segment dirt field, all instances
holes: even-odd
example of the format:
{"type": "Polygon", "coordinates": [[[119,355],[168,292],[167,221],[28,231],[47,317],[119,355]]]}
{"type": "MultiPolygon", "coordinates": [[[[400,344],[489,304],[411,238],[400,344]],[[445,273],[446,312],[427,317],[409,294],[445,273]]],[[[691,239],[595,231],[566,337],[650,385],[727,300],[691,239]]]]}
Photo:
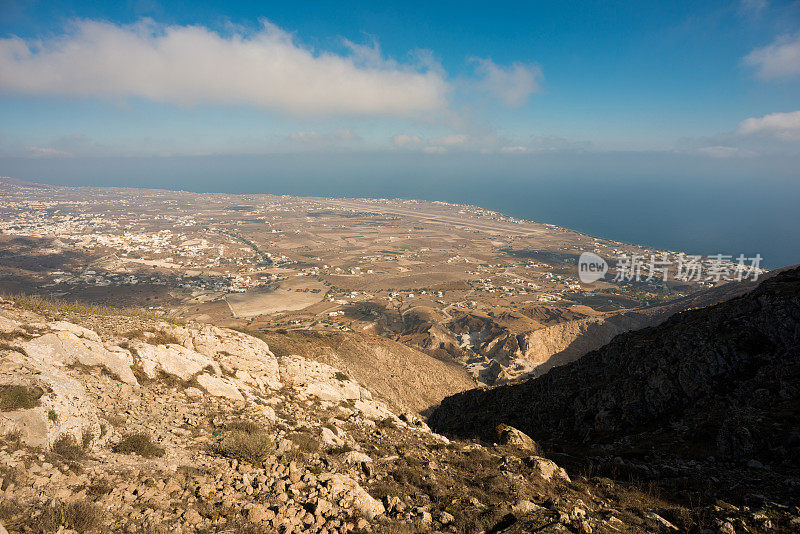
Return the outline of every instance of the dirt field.
{"type": "Polygon", "coordinates": [[[287,311],[297,311],[320,302],[325,293],[325,286],[313,280],[304,280],[300,282],[289,282],[282,284],[278,289],[266,291],[252,290],[245,293],[228,294],[225,299],[233,314],[237,317],[250,317],[287,311]],[[316,293],[312,290],[320,290],[316,293]]]}

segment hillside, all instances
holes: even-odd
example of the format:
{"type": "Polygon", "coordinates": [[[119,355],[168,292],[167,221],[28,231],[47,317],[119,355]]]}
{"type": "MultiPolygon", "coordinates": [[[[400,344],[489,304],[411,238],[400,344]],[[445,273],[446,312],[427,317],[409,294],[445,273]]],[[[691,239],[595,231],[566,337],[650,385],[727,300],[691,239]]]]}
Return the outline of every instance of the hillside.
{"type": "Polygon", "coordinates": [[[800,435],[800,269],[793,268],[768,279],[750,293],[710,307],[679,313],[660,325],[616,336],[612,342],[572,363],[553,369],[542,377],[514,385],[468,391],[445,399],[428,421],[434,430],[452,435],[489,437],[496,424],[507,423],[547,443],[551,450],[592,456],[594,461],[616,463],[616,471],[665,484],[702,484],[711,477],[728,481],[716,490],[743,497],[760,494],[783,500],[797,495],[800,435]]]}
{"type": "MultiPolygon", "coordinates": [[[[380,391],[385,383],[403,399],[433,377],[437,368],[426,356],[411,352],[396,358],[407,374],[420,364],[420,383],[375,379],[392,361],[391,355],[370,356],[392,347],[366,337],[335,337],[308,345],[305,335],[273,332],[267,336],[275,349],[260,339],[238,331],[197,323],[175,324],[139,311],[66,305],[33,299],[0,300],[0,532],[24,533],[185,532],[283,533],[540,532],[607,532],[700,531],[708,526],[745,525],[751,532],[762,532],[762,510],[703,502],[683,503],[576,468],[566,471],[545,456],[539,446],[517,430],[506,428],[490,443],[448,439],[431,431],[415,414],[401,412],[380,391]],[[362,363],[367,385],[354,380],[362,363]],[[318,361],[327,358],[342,364],[341,369],[318,361]]],[[[796,510],[765,507],[777,531],[791,532],[796,510]]],[[[457,386],[439,384],[440,392],[457,386]]]]}
{"type": "MultiPolygon", "coordinates": [[[[486,447],[469,441],[452,441],[432,432],[414,414],[395,412],[378,394],[355,381],[342,370],[291,352],[275,354],[263,340],[237,331],[196,323],[174,324],[134,311],[55,305],[33,299],[0,300],[0,532],[25,533],[185,532],[285,533],[414,532],[490,532],[521,522],[539,525],[542,532],[557,532],[565,528],[602,531],[607,524],[630,532],[657,527],[663,516],[682,517],[679,507],[627,490],[593,483],[573,484],[564,470],[525,442],[486,447]],[[604,512],[608,498],[620,502],[613,514],[604,512]]],[[[408,356],[406,362],[425,362],[420,356],[408,356]]],[[[299,339],[286,337],[284,349],[299,339]]],[[[352,339],[339,347],[350,350],[352,339]]]]}
{"type": "Polygon", "coordinates": [[[269,331],[257,334],[267,342],[277,355],[298,354],[310,359],[335,367],[372,391],[395,410],[422,413],[435,406],[445,397],[476,386],[475,382],[462,366],[451,360],[441,360],[386,338],[355,333],[296,330],[283,333],[269,331]]]}
{"type": "Polygon", "coordinates": [[[622,333],[660,324],[674,314],[685,310],[706,307],[748,292],[756,286],[752,281],[729,283],[695,292],[687,296],[662,304],[610,312],[598,312],[586,306],[558,307],[541,306],[508,311],[496,316],[473,312],[445,318],[429,313],[421,313],[418,307],[405,312],[402,317],[403,328],[395,337],[403,343],[441,358],[449,357],[465,366],[481,384],[491,386],[521,381],[529,377],[540,376],[553,368],[576,360],[591,351],[600,348],[622,333]]]}

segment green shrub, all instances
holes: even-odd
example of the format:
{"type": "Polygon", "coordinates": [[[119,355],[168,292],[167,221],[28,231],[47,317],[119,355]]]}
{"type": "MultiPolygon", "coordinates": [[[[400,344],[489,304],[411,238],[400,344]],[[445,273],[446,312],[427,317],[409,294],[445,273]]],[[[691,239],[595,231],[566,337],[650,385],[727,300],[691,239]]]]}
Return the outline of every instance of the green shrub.
{"type": "Polygon", "coordinates": [[[81,440],[82,447],[87,450],[91,445],[91,444],[95,437],[92,431],[88,429],[84,429],[82,433],[81,440]]]}
{"type": "Polygon", "coordinates": [[[383,429],[396,428],[396,425],[394,421],[391,417],[387,417],[387,418],[377,422],[377,427],[383,429]]]}

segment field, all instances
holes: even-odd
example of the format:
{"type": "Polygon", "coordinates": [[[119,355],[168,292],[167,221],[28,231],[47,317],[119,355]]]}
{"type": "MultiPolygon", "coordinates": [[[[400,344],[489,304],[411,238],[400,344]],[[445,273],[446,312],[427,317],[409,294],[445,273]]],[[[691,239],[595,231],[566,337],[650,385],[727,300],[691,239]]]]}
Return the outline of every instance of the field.
{"type": "Polygon", "coordinates": [[[302,310],[321,301],[326,287],[317,281],[304,281],[300,283],[284,284],[274,289],[270,288],[266,289],[257,288],[251,289],[243,293],[234,293],[226,295],[225,299],[234,316],[246,318],[283,312],[302,310]]]}

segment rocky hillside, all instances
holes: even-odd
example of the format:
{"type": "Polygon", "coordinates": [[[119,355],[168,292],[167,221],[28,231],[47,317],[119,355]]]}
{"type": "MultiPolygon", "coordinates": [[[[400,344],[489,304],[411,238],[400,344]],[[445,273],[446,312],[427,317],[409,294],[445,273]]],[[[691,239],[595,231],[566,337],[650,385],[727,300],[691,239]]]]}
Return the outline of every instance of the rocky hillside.
{"type": "Polygon", "coordinates": [[[335,367],[376,394],[393,409],[399,412],[423,413],[438,405],[442,398],[465,390],[475,388],[477,384],[463,367],[451,359],[441,360],[399,343],[379,336],[348,332],[326,332],[302,330],[280,332],[270,331],[256,334],[269,344],[275,354],[282,355],[296,354],[335,367]]]}
{"type": "MultiPolygon", "coordinates": [[[[303,338],[269,335],[279,349],[274,350],[261,339],[236,331],[197,324],[173,324],[138,314],[16,300],[0,300],[0,533],[211,532],[258,533],[567,532],[621,532],[686,531],[740,524],[757,533],[762,522],[760,510],[676,503],[649,492],[577,471],[569,473],[544,456],[538,444],[513,427],[499,427],[491,443],[448,439],[431,431],[415,414],[395,411],[389,399],[354,380],[349,372],[287,350],[303,338]]],[[[788,533],[794,515],[769,513],[774,524],[788,533]]],[[[339,345],[341,363],[355,365],[345,354],[350,345],[339,345]]]]}
{"type": "Polygon", "coordinates": [[[443,359],[450,358],[462,364],[479,383],[490,386],[505,384],[544,374],[551,368],[574,361],[591,351],[600,348],[622,333],[659,324],[674,314],[686,310],[712,305],[752,290],[757,284],[750,282],[738,282],[707,289],[664,304],[616,312],[597,312],[585,306],[559,307],[540,307],[505,312],[498,318],[477,312],[462,313],[452,317],[439,317],[416,308],[404,312],[400,322],[402,329],[395,337],[403,343],[443,359]]]}
{"type": "Polygon", "coordinates": [[[591,456],[596,464],[610,459],[617,472],[627,472],[641,478],[687,484],[726,480],[715,487],[716,492],[734,491],[740,496],[765,495],[784,500],[800,494],[798,462],[800,455],[800,269],[794,267],[763,282],[750,293],[710,307],[679,313],[660,325],[617,336],[611,343],[569,364],[555,368],[543,376],[515,385],[468,391],[445,399],[428,421],[436,431],[461,436],[490,436],[496,424],[510,424],[547,443],[552,450],[591,456]]]}
{"type": "Polygon", "coordinates": [[[497,532],[522,525],[544,532],[637,532],[692,524],[697,514],[723,524],[712,509],[691,510],[607,481],[569,474],[543,455],[535,443],[514,429],[504,429],[493,445],[449,439],[434,433],[412,413],[395,412],[384,397],[357,382],[341,369],[286,351],[276,355],[265,341],[236,331],[197,324],[178,325],[139,315],[22,301],[0,300],[0,533],[203,532],[269,533],[422,532],[497,532]]]}

